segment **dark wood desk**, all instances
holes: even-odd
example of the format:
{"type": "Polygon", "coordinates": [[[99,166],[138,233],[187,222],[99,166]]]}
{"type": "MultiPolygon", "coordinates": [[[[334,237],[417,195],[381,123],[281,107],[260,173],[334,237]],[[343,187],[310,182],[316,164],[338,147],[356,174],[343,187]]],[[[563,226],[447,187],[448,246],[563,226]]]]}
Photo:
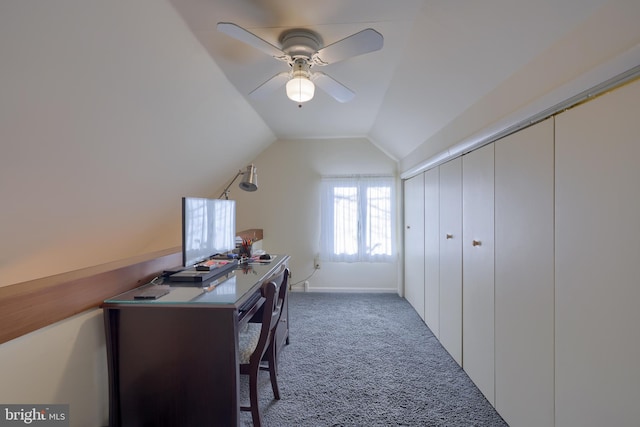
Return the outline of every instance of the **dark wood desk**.
{"type": "MultiPolygon", "coordinates": [[[[264,300],[259,297],[259,290],[262,283],[286,267],[290,257],[277,254],[269,264],[253,264],[239,267],[211,291],[207,291],[198,286],[188,286],[184,283],[149,284],[106,300],[103,305],[104,312],[109,378],[109,415],[111,427],[124,426],[237,426],[239,422],[239,387],[238,330],[260,307],[264,300]],[[135,295],[154,286],[166,286],[170,293],[155,300],[135,300],[135,295]]],[[[279,337],[288,337],[288,311],[285,306],[279,337]]]]}

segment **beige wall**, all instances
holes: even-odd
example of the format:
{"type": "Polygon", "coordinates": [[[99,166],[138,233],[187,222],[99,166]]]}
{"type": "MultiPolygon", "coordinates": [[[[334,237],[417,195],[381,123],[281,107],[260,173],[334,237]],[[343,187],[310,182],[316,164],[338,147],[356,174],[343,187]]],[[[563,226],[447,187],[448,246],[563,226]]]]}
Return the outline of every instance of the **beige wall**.
{"type": "Polygon", "coordinates": [[[108,388],[104,328],[102,310],[91,310],[0,345],[0,401],[6,404],[70,404],[70,426],[83,427],[108,426],[108,388]]]}
{"type": "MultiPolygon", "coordinates": [[[[166,0],[103,1],[58,0],[54,1],[0,1],[0,119],[0,287],[180,245],[180,196],[209,196],[242,165],[252,159],[276,138],[232,86],[166,0]]],[[[71,404],[71,426],[107,426],[107,383],[102,310],[92,310],[0,345],[0,403],[71,404]]]]}
{"type": "MultiPolygon", "coordinates": [[[[263,250],[274,253],[286,253],[291,255],[291,266],[294,283],[303,280],[313,272],[314,257],[319,253],[320,219],[320,178],[324,175],[367,174],[396,175],[396,162],[383,153],[366,139],[279,141],[273,144],[253,161],[258,169],[259,189],[256,193],[246,193],[236,188],[229,197],[238,200],[238,229],[260,228],[264,230],[263,250]]],[[[398,288],[397,263],[333,263],[323,262],[320,269],[309,279],[310,290],[365,291],[381,291],[396,292],[398,288]]]]}
{"type": "Polygon", "coordinates": [[[0,224],[0,286],[56,274],[180,245],[180,196],[210,196],[238,167],[254,157],[275,139],[270,130],[232,86],[170,5],[164,0],[86,2],[71,0],[27,2],[15,1],[0,2],[0,194],[2,198],[2,220],[0,224]]]}

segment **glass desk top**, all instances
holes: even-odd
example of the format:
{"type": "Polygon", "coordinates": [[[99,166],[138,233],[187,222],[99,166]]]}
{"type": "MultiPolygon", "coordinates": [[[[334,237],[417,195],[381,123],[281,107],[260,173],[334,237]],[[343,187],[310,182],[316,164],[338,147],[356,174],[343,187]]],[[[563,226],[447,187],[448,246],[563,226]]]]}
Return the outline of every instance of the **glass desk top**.
{"type": "Polygon", "coordinates": [[[110,298],[104,301],[104,306],[117,305],[182,305],[186,304],[223,305],[237,306],[266,280],[278,271],[279,267],[287,260],[289,256],[273,255],[270,261],[257,260],[252,262],[240,264],[227,274],[218,278],[201,282],[172,282],[167,279],[158,279],[134,289],[110,298]]]}

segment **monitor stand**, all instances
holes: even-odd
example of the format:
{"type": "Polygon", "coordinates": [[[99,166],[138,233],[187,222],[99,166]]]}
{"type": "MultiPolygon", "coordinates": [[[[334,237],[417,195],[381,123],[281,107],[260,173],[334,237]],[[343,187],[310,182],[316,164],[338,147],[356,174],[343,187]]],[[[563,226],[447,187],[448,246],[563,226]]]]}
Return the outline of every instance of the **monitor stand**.
{"type": "Polygon", "coordinates": [[[233,270],[237,265],[237,260],[232,260],[226,263],[218,265],[207,270],[199,270],[194,267],[188,268],[170,275],[168,279],[172,282],[196,282],[198,283],[215,279],[233,270]]]}

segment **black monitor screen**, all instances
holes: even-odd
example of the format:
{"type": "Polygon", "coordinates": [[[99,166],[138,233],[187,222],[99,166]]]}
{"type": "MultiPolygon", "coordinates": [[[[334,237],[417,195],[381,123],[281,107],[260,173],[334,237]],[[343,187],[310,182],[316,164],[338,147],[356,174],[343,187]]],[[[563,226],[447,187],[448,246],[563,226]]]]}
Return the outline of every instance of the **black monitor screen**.
{"type": "Polygon", "coordinates": [[[182,201],[183,207],[182,211],[183,217],[182,230],[183,266],[189,267],[207,259],[214,255],[228,252],[235,248],[235,201],[230,200],[184,197],[182,201]]]}

